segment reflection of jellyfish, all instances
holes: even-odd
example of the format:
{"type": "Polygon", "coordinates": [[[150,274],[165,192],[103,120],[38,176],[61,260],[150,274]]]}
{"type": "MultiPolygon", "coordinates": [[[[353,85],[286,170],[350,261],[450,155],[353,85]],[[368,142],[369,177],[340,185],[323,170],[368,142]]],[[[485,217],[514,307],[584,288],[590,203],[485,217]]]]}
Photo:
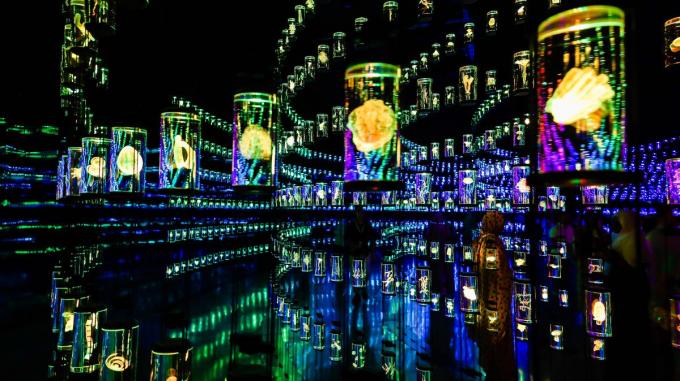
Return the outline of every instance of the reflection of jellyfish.
{"type": "Polygon", "coordinates": [[[244,131],[239,140],[238,145],[241,155],[249,160],[271,160],[272,144],[271,138],[267,130],[257,125],[249,125],[244,131]]]}
{"type": "Polygon", "coordinates": [[[136,176],[138,177],[143,168],[143,159],[137,150],[131,146],[126,146],[120,151],[116,160],[116,164],[119,171],[125,176],[136,176]]]}
{"type": "Polygon", "coordinates": [[[599,128],[601,119],[609,113],[609,102],[615,94],[608,82],[609,78],[606,74],[597,74],[593,68],[587,67],[582,69],[575,67],[569,70],[546,104],[545,111],[551,114],[556,123],[568,125],[574,124],[578,132],[589,132],[599,128]]]}
{"type": "Polygon", "coordinates": [[[90,164],[86,168],[87,174],[93,177],[100,178],[104,176],[104,169],[106,165],[106,160],[100,157],[91,157],[90,164]]]}
{"type": "Polygon", "coordinates": [[[389,107],[381,100],[367,100],[364,104],[353,110],[349,117],[349,121],[348,126],[352,133],[352,140],[358,151],[365,153],[381,148],[392,138],[396,130],[396,119],[393,110],[389,107]]]}

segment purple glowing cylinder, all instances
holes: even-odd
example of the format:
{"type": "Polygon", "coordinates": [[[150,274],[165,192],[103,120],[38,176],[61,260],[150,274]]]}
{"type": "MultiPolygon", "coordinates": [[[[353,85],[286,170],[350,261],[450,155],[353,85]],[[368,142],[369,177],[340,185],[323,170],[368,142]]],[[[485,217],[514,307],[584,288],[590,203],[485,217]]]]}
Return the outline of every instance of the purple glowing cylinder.
{"type": "Polygon", "coordinates": [[[667,183],[668,199],[668,204],[673,205],[680,205],[680,158],[674,158],[666,160],[665,165],[665,170],[667,183]]]}

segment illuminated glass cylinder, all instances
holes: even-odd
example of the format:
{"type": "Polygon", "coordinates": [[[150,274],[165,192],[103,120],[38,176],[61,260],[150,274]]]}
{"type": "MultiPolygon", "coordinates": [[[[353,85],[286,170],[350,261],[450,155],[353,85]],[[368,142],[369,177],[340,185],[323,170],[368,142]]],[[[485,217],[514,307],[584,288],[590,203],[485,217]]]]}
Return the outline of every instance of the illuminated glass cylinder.
{"type": "Polygon", "coordinates": [[[464,30],[463,41],[466,44],[470,44],[474,42],[475,30],[475,24],[471,22],[467,23],[465,23],[463,29],[464,30]]]}
{"type": "Polygon", "coordinates": [[[415,181],[416,203],[419,205],[425,205],[430,203],[429,197],[431,188],[432,178],[432,173],[415,173],[415,181]]]}
{"type": "Polygon", "coordinates": [[[478,295],[478,277],[473,274],[461,274],[460,279],[460,308],[462,312],[471,313],[475,313],[479,312],[478,295]]]}
{"type": "Polygon", "coordinates": [[[64,171],[68,179],[65,183],[65,196],[78,196],[80,193],[80,188],[82,180],[81,160],[82,152],[82,147],[69,147],[67,150],[67,159],[64,171]]]}
{"type": "Polygon", "coordinates": [[[589,335],[599,337],[612,337],[612,331],[611,296],[609,292],[586,290],[586,309],[587,323],[586,328],[589,335]]]}
{"type": "Polygon", "coordinates": [[[390,24],[395,24],[398,20],[398,1],[387,1],[383,3],[383,15],[386,22],[390,24]]]}
{"type": "Polygon", "coordinates": [[[139,324],[134,321],[126,321],[124,322],[106,322],[101,325],[102,364],[99,376],[100,381],[136,380],[139,337],[139,324]]]}
{"type": "Polygon", "coordinates": [[[312,272],[312,265],[313,267],[312,258],[312,250],[310,249],[303,249],[302,252],[302,257],[301,272],[305,273],[312,272]]]}
{"type": "Polygon", "coordinates": [[[547,286],[539,286],[539,301],[547,303],[549,300],[549,290],[547,286]]]}
{"type": "Polygon", "coordinates": [[[308,312],[307,314],[303,314],[300,319],[300,327],[301,325],[300,334],[300,340],[305,341],[309,341],[311,338],[311,327],[312,327],[310,314],[309,316],[308,312]]]}
{"type": "Polygon", "coordinates": [[[472,246],[468,245],[464,245],[462,249],[462,252],[463,256],[462,261],[470,263],[475,262],[475,258],[474,258],[472,246]]]}
{"type": "Polygon", "coordinates": [[[449,297],[445,298],[445,308],[444,313],[446,317],[453,318],[455,315],[455,308],[454,299],[452,298],[447,298],[449,297]]]}
{"type": "Polygon", "coordinates": [[[446,158],[453,158],[455,153],[455,151],[454,147],[455,143],[454,139],[444,139],[444,148],[443,157],[446,158]]]}
{"type": "Polygon", "coordinates": [[[665,174],[667,185],[667,201],[669,205],[680,205],[680,158],[673,158],[665,161],[665,174]]]}
{"type": "Polygon", "coordinates": [[[522,323],[516,323],[515,336],[517,341],[528,341],[528,330],[529,330],[528,326],[522,323]]]}
{"type": "Polygon", "coordinates": [[[283,317],[284,315],[285,303],[285,299],[283,296],[279,295],[277,295],[277,317],[283,317]]]}
{"type": "Polygon", "coordinates": [[[367,205],[367,192],[354,192],[352,193],[353,199],[353,205],[357,206],[358,205],[367,205]]]}
{"type": "Polygon", "coordinates": [[[330,67],[330,47],[325,44],[321,44],[317,46],[317,58],[316,62],[318,71],[327,71],[330,67]]]}
{"type": "Polygon", "coordinates": [[[431,379],[431,370],[423,367],[417,366],[416,369],[416,380],[419,381],[430,381],[431,379]]]}
{"type": "Polygon", "coordinates": [[[383,351],[381,358],[381,368],[386,380],[392,381],[396,380],[397,372],[396,358],[396,354],[392,351],[383,351]]]}
{"type": "Polygon", "coordinates": [[[335,106],[332,108],[331,121],[331,132],[341,132],[345,131],[346,117],[346,112],[345,107],[341,106],[335,106]]]}
{"type": "Polygon", "coordinates": [[[189,381],[191,373],[191,364],[193,347],[189,341],[185,339],[168,339],[155,344],[152,348],[151,353],[151,368],[150,381],[168,381],[166,380],[189,381]]]}
{"type": "Polygon", "coordinates": [[[487,94],[495,93],[496,90],[497,74],[496,70],[487,70],[485,73],[485,90],[487,94]]]}
{"type": "Polygon", "coordinates": [[[491,10],[487,12],[486,17],[486,31],[487,35],[495,35],[498,29],[498,11],[496,10],[491,10]]]}
{"type": "Polygon", "coordinates": [[[306,207],[311,207],[313,204],[314,195],[313,192],[313,185],[309,184],[306,184],[301,187],[301,189],[302,205],[306,207]]]}
{"type": "Polygon", "coordinates": [[[560,307],[568,307],[569,303],[568,295],[568,291],[563,289],[562,290],[558,290],[558,303],[560,307]]]}
{"type": "Polygon", "coordinates": [[[58,301],[59,306],[58,321],[58,330],[57,349],[62,350],[70,350],[72,347],[74,335],[74,325],[75,311],[81,304],[85,303],[89,300],[89,296],[76,294],[64,294],[58,301]]]}
{"type": "Polygon", "coordinates": [[[61,298],[68,294],[69,288],[66,283],[63,279],[58,279],[53,283],[52,294],[52,303],[51,301],[52,311],[51,315],[52,317],[52,333],[58,333],[60,328],[60,308],[61,298]]]}
{"type": "Polygon", "coordinates": [[[320,113],[316,115],[316,136],[320,138],[324,138],[328,137],[329,130],[330,126],[329,121],[329,115],[325,113],[320,113]]]}
{"type": "Polygon", "coordinates": [[[417,155],[418,161],[427,161],[428,159],[428,151],[427,147],[423,146],[419,146],[418,149],[417,155]]]}
{"type": "Polygon", "coordinates": [[[571,171],[624,171],[625,119],[624,24],[624,12],[618,8],[609,6],[587,6],[565,11],[549,18],[540,25],[538,31],[537,69],[538,101],[538,165],[540,173],[571,171]]]}
{"type": "Polygon", "coordinates": [[[300,328],[301,321],[300,321],[302,310],[298,307],[295,306],[291,307],[291,314],[290,329],[292,332],[296,332],[300,331],[301,326],[300,328]]]}
{"type": "Polygon", "coordinates": [[[263,186],[268,187],[275,186],[276,152],[274,143],[277,115],[278,109],[275,96],[263,93],[239,93],[234,96],[233,115],[232,178],[232,186],[263,186]]]}
{"type": "Polygon", "coordinates": [[[76,309],[74,313],[74,334],[73,345],[71,354],[70,369],[71,373],[91,373],[99,369],[100,363],[101,344],[100,337],[100,327],[106,319],[107,313],[107,309],[105,306],[84,304],[76,309]]]}
{"type": "Polygon", "coordinates": [[[514,314],[515,320],[520,323],[529,324],[533,323],[533,307],[532,303],[533,297],[533,288],[530,282],[515,281],[513,282],[514,288],[514,310],[515,308],[514,314]]]}
{"type": "Polygon", "coordinates": [[[343,193],[344,183],[341,181],[333,181],[331,184],[331,206],[344,206],[344,191],[343,193]]]}
{"type": "Polygon", "coordinates": [[[423,239],[419,239],[421,240],[418,240],[417,250],[417,254],[420,256],[427,256],[427,241],[423,239]]]}
{"type": "Polygon", "coordinates": [[[381,193],[381,205],[386,206],[390,205],[394,205],[396,202],[396,195],[395,191],[385,191],[381,193]]]}
{"type": "Polygon", "coordinates": [[[547,198],[547,209],[550,210],[556,210],[560,209],[559,203],[560,197],[560,188],[558,187],[550,186],[546,188],[547,198]]]}
{"type": "Polygon", "coordinates": [[[108,176],[108,167],[107,163],[111,146],[111,139],[95,137],[87,137],[82,139],[82,154],[80,160],[81,175],[80,188],[80,194],[101,194],[109,191],[108,176]]]}
{"type": "Polygon", "coordinates": [[[530,173],[530,166],[513,166],[512,169],[513,186],[512,195],[512,199],[513,205],[518,206],[522,206],[529,205],[531,201],[531,187],[528,186],[527,182],[527,178],[530,173]]]}
{"type": "Polygon", "coordinates": [[[597,337],[589,337],[589,341],[591,349],[590,357],[596,360],[606,360],[606,343],[605,339],[597,337]]]}
{"type": "Polygon", "coordinates": [[[65,183],[64,179],[65,173],[64,169],[67,158],[67,155],[60,155],[57,168],[56,185],[56,195],[55,199],[58,200],[62,199],[64,196],[65,183]]]}
{"type": "Polygon", "coordinates": [[[440,156],[440,146],[438,142],[432,142],[434,143],[430,143],[430,160],[439,160],[440,156]]]}
{"type": "Polygon", "coordinates": [[[314,276],[319,277],[325,277],[326,275],[326,257],[325,252],[320,251],[316,251],[318,252],[315,252],[314,271],[314,276]]]}
{"type": "Polygon", "coordinates": [[[451,106],[455,104],[456,94],[456,90],[454,86],[446,86],[444,90],[444,105],[447,106],[451,106]]]}
{"type": "Polygon", "coordinates": [[[334,362],[342,361],[342,337],[341,332],[337,329],[332,329],[330,333],[330,354],[329,359],[334,362]]]}
{"type": "Polygon", "coordinates": [[[585,186],[581,187],[582,201],[583,205],[604,205],[608,204],[608,193],[609,187],[605,185],[597,185],[593,186],[585,186]]]}
{"type": "Polygon", "coordinates": [[[313,349],[319,351],[323,351],[325,348],[325,324],[320,320],[316,320],[313,325],[312,342],[313,349]]]}
{"type": "Polygon", "coordinates": [[[335,59],[341,59],[346,57],[346,45],[345,41],[346,35],[344,32],[335,32],[333,35],[333,44],[332,57],[335,59]]]}
{"type": "Polygon", "coordinates": [[[432,78],[419,78],[417,81],[417,100],[416,104],[419,112],[428,111],[432,110],[432,78]]]}
{"type": "Polygon", "coordinates": [[[198,174],[200,162],[201,126],[199,115],[193,113],[185,112],[166,112],[161,114],[161,120],[159,158],[159,189],[185,189],[198,190],[200,186],[200,180],[198,174]]]}
{"type": "Polygon", "coordinates": [[[473,65],[467,65],[459,68],[459,80],[458,84],[459,94],[459,99],[460,103],[474,103],[477,99],[477,67],[473,65]]]}
{"type": "Polygon", "coordinates": [[[456,48],[456,37],[455,33],[449,33],[445,35],[444,53],[450,56],[455,54],[456,48]]]}
{"type": "Polygon", "coordinates": [[[328,188],[326,183],[317,183],[314,187],[314,205],[318,207],[324,207],[328,205],[328,188]]]}
{"type": "Polygon", "coordinates": [[[109,170],[109,187],[111,192],[132,192],[137,193],[144,192],[145,188],[146,150],[147,134],[146,130],[132,127],[112,127],[112,134],[111,138],[112,142],[110,153],[108,160],[109,170]]]}
{"type": "Polygon", "coordinates": [[[513,147],[524,147],[526,144],[526,125],[517,121],[513,123],[512,138],[513,136],[513,147]]]}
{"type": "Polygon", "coordinates": [[[301,268],[302,264],[301,257],[301,250],[300,246],[293,246],[293,247],[291,251],[291,259],[290,263],[292,268],[301,268]]]}
{"type": "Polygon", "coordinates": [[[458,177],[458,187],[459,205],[473,205],[477,203],[475,190],[476,186],[476,170],[472,169],[463,169],[459,170],[458,177]]]}
{"type": "Polygon", "coordinates": [[[290,324],[291,316],[291,304],[289,300],[285,298],[284,297],[283,308],[283,315],[280,321],[284,324],[290,324]]]}
{"type": "Polygon", "coordinates": [[[669,311],[670,313],[670,320],[671,342],[671,346],[677,349],[680,348],[680,295],[676,295],[669,299],[670,307],[669,311]]]}
{"type": "Polygon", "coordinates": [[[439,242],[435,241],[431,241],[430,244],[430,257],[434,260],[438,260],[440,255],[440,246],[439,242]]]}
{"type": "Polygon", "coordinates": [[[364,368],[366,359],[366,344],[363,342],[359,342],[353,341],[351,345],[352,365],[353,368],[358,369],[364,368]]]}
{"type": "Polygon", "coordinates": [[[547,255],[547,278],[560,279],[561,277],[561,271],[562,267],[561,263],[562,255],[558,253],[551,253],[547,255]]]}
{"type": "Polygon", "coordinates": [[[463,134],[462,137],[463,140],[462,151],[463,154],[469,154],[474,152],[474,148],[473,144],[474,136],[471,134],[463,134]]]}
{"type": "Polygon", "coordinates": [[[514,0],[514,20],[515,24],[521,24],[525,22],[527,18],[527,0],[514,0]]]}
{"type": "Polygon", "coordinates": [[[335,254],[337,255],[331,255],[331,273],[330,278],[332,282],[343,282],[343,256],[335,254]]]}
{"type": "Polygon", "coordinates": [[[560,6],[562,2],[562,0],[548,0],[548,8],[551,9],[560,6]]]}
{"type": "Polygon", "coordinates": [[[432,296],[431,287],[432,280],[431,277],[431,270],[428,268],[416,268],[416,301],[421,304],[430,304],[432,296]]]}
{"type": "Polygon", "coordinates": [[[513,85],[512,89],[514,93],[526,93],[531,86],[531,75],[532,71],[531,62],[531,52],[528,50],[523,50],[513,54],[513,85]]]}
{"type": "Polygon", "coordinates": [[[664,25],[665,47],[665,67],[667,68],[680,63],[680,17],[676,17],[665,21],[664,25]]]}
{"type": "Polygon", "coordinates": [[[564,326],[555,324],[550,324],[550,334],[551,338],[550,343],[550,348],[558,350],[563,350],[564,348],[563,343],[564,345],[564,326]]]}
{"type": "Polygon", "coordinates": [[[367,278],[366,259],[353,259],[352,264],[352,287],[366,287],[367,282],[367,278]]]}
{"type": "Polygon", "coordinates": [[[485,151],[489,151],[497,149],[496,148],[495,130],[486,130],[484,133],[484,144],[483,148],[485,151]]]}
{"type": "Polygon", "coordinates": [[[418,19],[423,20],[429,20],[432,16],[434,12],[434,0],[419,0],[417,7],[417,15],[418,19]]]}
{"type": "Polygon", "coordinates": [[[396,295],[396,273],[395,264],[391,262],[383,262],[381,265],[381,288],[382,294],[387,295],[396,295]]]}
{"type": "Polygon", "coordinates": [[[445,254],[444,252],[444,259],[446,263],[453,263],[455,258],[454,255],[454,245],[448,243],[444,245],[445,254]]]}
{"type": "Polygon", "coordinates": [[[513,269],[515,274],[522,274],[526,273],[528,266],[527,259],[528,261],[528,253],[524,251],[515,251],[513,261],[513,269]]]}
{"type": "Polygon", "coordinates": [[[384,182],[396,183],[398,179],[399,157],[398,153],[400,144],[397,118],[400,70],[398,66],[381,63],[369,63],[351,66],[345,73],[345,101],[347,109],[351,110],[345,133],[345,160],[344,179],[346,183],[353,183],[358,186],[365,184],[370,188],[374,188],[384,182]]]}
{"type": "Polygon", "coordinates": [[[432,292],[431,301],[431,311],[435,311],[436,312],[440,310],[440,295],[441,294],[432,292]]]}

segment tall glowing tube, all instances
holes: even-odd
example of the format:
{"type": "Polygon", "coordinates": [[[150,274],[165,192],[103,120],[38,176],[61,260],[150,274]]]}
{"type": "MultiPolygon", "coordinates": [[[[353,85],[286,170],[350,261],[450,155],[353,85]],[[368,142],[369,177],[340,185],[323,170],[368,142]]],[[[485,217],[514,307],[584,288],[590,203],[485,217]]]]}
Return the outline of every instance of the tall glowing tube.
{"type": "Polygon", "coordinates": [[[198,173],[200,165],[201,126],[199,115],[189,112],[166,112],[161,114],[161,122],[159,158],[159,189],[168,189],[198,190],[200,185],[198,173]]]}

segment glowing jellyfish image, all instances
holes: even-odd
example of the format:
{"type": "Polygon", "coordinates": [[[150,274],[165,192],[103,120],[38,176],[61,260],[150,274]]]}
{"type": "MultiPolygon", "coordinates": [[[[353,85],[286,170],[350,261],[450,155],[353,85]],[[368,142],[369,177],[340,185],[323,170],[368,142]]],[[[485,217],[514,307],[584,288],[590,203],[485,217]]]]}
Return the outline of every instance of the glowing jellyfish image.
{"type": "Polygon", "coordinates": [[[396,130],[396,118],[393,110],[389,107],[381,100],[368,100],[362,105],[353,110],[349,116],[348,128],[352,131],[352,140],[358,151],[365,153],[376,150],[382,147],[391,140],[396,130]]]}
{"type": "Polygon", "coordinates": [[[263,128],[257,125],[249,125],[243,133],[238,143],[242,156],[249,160],[270,160],[272,151],[272,143],[269,132],[263,128]]]}
{"type": "Polygon", "coordinates": [[[608,114],[610,107],[609,103],[615,94],[608,82],[610,78],[605,74],[597,74],[592,67],[574,68],[570,69],[547,103],[545,110],[552,115],[554,122],[565,125],[574,125],[578,132],[591,132],[600,127],[600,120],[608,114]]]}
{"type": "Polygon", "coordinates": [[[604,344],[604,343],[602,339],[597,339],[593,340],[593,352],[596,352],[601,350],[604,344]]]}
{"type": "Polygon", "coordinates": [[[520,193],[528,193],[532,190],[531,189],[527,184],[526,178],[521,178],[517,183],[516,187],[520,193]]]}
{"type": "Polygon", "coordinates": [[[475,288],[467,286],[463,286],[463,296],[467,299],[471,301],[476,301],[477,299],[476,291],[475,288]]]}
{"type": "Polygon", "coordinates": [[[193,149],[179,134],[174,137],[173,152],[173,167],[178,169],[181,168],[191,170],[195,169],[196,157],[196,153],[193,149]]]}
{"type": "Polygon", "coordinates": [[[97,156],[98,157],[92,157],[89,164],[86,168],[87,174],[93,177],[100,178],[105,174],[106,160],[102,158],[97,156]]]}
{"type": "Polygon", "coordinates": [[[671,51],[671,52],[676,53],[680,52],[680,37],[676,38],[675,38],[669,47],[671,51]]]}
{"type": "Polygon", "coordinates": [[[466,73],[466,74],[463,75],[463,84],[465,93],[468,97],[471,93],[472,86],[475,80],[474,76],[470,75],[466,73]]]}
{"type": "Polygon", "coordinates": [[[598,326],[601,326],[606,320],[606,314],[607,316],[605,305],[598,299],[594,299],[592,303],[592,315],[593,319],[598,326]]]}
{"type": "Polygon", "coordinates": [[[142,157],[138,151],[134,147],[127,145],[120,151],[116,160],[116,164],[118,169],[123,175],[128,176],[136,176],[138,177],[143,168],[144,163],[142,157]]]}
{"type": "Polygon", "coordinates": [[[110,370],[116,372],[122,372],[126,370],[130,365],[128,360],[122,355],[118,353],[113,353],[107,357],[104,362],[105,366],[110,370]]]}

